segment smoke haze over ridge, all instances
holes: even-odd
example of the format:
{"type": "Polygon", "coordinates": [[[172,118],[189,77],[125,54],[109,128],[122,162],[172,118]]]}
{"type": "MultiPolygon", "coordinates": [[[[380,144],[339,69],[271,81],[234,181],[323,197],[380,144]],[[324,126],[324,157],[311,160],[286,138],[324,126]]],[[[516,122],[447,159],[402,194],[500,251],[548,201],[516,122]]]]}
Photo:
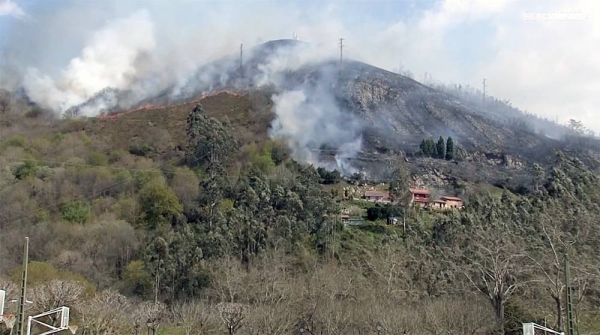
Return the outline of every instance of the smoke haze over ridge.
{"type": "Polygon", "coordinates": [[[142,90],[163,85],[165,81],[177,81],[201,65],[226,55],[235,54],[240,42],[249,47],[270,40],[292,37],[294,31],[303,40],[315,43],[333,57],[337,56],[337,38],[346,37],[347,56],[391,71],[401,64],[420,79],[425,73],[438,80],[480,87],[482,78],[487,78],[489,94],[511,101],[520,108],[564,123],[571,118],[579,119],[595,130],[600,130],[600,122],[595,113],[600,102],[597,96],[600,74],[600,4],[592,0],[562,1],[472,0],[344,2],[335,0],[329,1],[276,2],[272,1],[193,1],[186,0],[133,2],[127,1],[59,1],[3,0],[0,7],[12,10],[0,15],[0,47],[3,51],[2,63],[17,63],[21,80],[12,80],[4,73],[0,81],[4,87],[8,83],[22,83],[28,68],[36,68],[40,76],[58,82],[71,61],[82,55],[82,50],[91,45],[95,33],[142,10],[147,11],[153,26],[155,47],[149,57],[160,62],[140,62],[135,64],[154,70],[151,83],[144,83],[142,90]],[[536,19],[535,13],[570,13],[581,13],[573,20],[536,19]],[[156,64],[160,64],[164,69],[155,69],[156,64]]]}
{"type": "MultiPolygon", "coordinates": [[[[309,45],[305,48],[279,48],[265,59],[251,79],[254,85],[280,85],[282,73],[310,64],[338,58],[337,38],[345,37],[345,56],[392,71],[401,64],[419,78],[425,73],[438,80],[479,87],[482,77],[487,79],[489,94],[510,100],[518,107],[563,122],[571,118],[582,119],[591,129],[600,130],[600,122],[595,113],[600,103],[597,92],[600,87],[600,30],[597,23],[598,3],[580,0],[567,5],[560,1],[477,0],[345,2],[193,1],[189,0],[133,2],[104,1],[100,2],[49,1],[38,4],[25,0],[5,0],[0,7],[12,9],[4,17],[0,11],[0,28],[7,33],[0,37],[1,87],[23,86],[32,100],[59,113],[86,102],[103,89],[128,90],[127,99],[117,99],[115,91],[109,90],[80,109],[83,115],[94,115],[119,103],[125,108],[167,90],[173,98],[195,92],[199,88],[210,90],[215,83],[227,82],[236,65],[239,44],[244,43],[246,57],[250,56],[250,48],[267,41],[291,37],[294,32],[309,45]],[[549,11],[582,11],[584,20],[563,22],[524,20],[523,14],[549,11]],[[228,56],[230,61],[212,63],[228,56]]],[[[340,158],[354,155],[361,147],[360,127],[350,119],[341,133],[335,130],[316,132],[314,126],[326,122],[340,126],[346,119],[327,89],[302,86],[289,88],[274,96],[277,117],[270,135],[287,139],[296,156],[312,162],[316,157],[308,149],[333,144],[340,150],[338,168],[344,164],[340,158]],[[294,124],[310,117],[312,128],[298,130],[294,124]]]]}

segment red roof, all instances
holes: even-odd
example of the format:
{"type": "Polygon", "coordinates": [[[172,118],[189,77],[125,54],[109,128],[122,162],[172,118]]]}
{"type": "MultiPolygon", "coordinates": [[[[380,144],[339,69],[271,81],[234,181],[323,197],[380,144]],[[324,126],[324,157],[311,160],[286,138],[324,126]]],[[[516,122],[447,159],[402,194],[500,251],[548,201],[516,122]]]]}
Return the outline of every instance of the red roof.
{"type": "Polygon", "coordinates": [[[427,199],[417,198],[413,200],[414,202],[421,203],[429,203],[429,200],[427,199]]]}
{"type": "Polygon", "coordinates": [[[431,193],[428,190],[424,189],[412,189],[410,190],[412,194],[428,195],[431,193]]]}
{"type": "Polygon", "coordinates": [[[462,201],[462,199],[457,197],[449,196],[442,196],[441,199],[443,200],[458,201],[462,201]]]}

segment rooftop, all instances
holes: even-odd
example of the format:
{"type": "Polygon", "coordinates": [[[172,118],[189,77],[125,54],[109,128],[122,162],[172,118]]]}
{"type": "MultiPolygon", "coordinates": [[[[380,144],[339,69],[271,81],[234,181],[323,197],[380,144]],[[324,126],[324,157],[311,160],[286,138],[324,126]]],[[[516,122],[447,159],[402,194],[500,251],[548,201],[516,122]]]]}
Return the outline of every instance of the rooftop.
{"type": "Polygon", "coordinates": [[[442,196],[441,199],[443,200],[458,201],[462,201],[462,199],[457,197],[451,196],[442,196]]]}
{"type": "Polygon", "coordinates": [[[424,189],[410,189],[411,193],[414,194],[424,195],[428,195],[431,193],[428,190],[424,189]]]}

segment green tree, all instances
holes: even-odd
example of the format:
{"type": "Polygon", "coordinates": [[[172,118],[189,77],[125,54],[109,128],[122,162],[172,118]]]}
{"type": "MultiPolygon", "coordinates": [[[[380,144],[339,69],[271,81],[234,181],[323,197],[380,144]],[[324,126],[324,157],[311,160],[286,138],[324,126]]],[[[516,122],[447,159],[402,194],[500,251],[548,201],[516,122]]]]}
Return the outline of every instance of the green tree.
{"type": "Polygon", "coordinates": [[[155,229],[164,224],[169,224],[176,217],[182,214],[183,208],[174,192],[162,181],[154,181],[144,186],[140,192],[139,199],[141,214],[141,219],[149,229],[155,229]]]}
{"type": "Polygon", "coordinates": [[[420,152],[423,156],[428,156],[427,148],[425,139],[423,139],[419,146],[420,152]]]}
{"type": "Polygon", "coordinates": [[[446,155],[446,144],[444,138],[441,136],[440,136],[437,143],[436,150],[436,156],[433,156],[436,158],[445,159],[446,155]]]}
{"type": "Polygon", "coordinates": [[[448,160],[453,160],[455,156],[455,151],[454,142],[452,138],[450,137],[448,137],[446,144],[446,152],[445,159],[448,160]]]}
{"type": "Polygon", "coordinates": [[[152,279],[145,266],[143,261],[139,260],[134,260],[127,265],[123,271],[122,276],[122,281],[123,289],[128,292],[135,294],[139,296],[144,296],[150,294],[152,286],[152,279]]]}
{"type": "Polygon", "coordinates": [[[217,175],[221,175],[225,173],[225,168],[230,157],[235,153],[237,146],[235,139],[226,131],[226,127],[216,119],[208,117],[202,106],[198,103],[188,117],[187,123],[188,146],[188,161],[193,165],[203,165],[208,175],[213,178],[217,175]]]}

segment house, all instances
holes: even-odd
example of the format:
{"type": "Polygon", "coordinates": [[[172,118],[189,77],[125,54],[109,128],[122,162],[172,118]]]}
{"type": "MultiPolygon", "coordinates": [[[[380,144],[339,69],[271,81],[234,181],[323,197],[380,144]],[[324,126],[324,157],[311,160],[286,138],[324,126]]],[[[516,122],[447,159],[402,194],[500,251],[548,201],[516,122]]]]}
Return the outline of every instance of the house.
{"type": "Polygon", "coordinates": [[[390,196],[389,192],[373,191],[365,191],[364,197],[367,201],[376,202],[390,202],[390,196]]]}
{"type": "Polygon", "coordinates": [[[423,207],[427,207],[431,201],[430,197],[430,193],[428,190],[422,189],[411,189],[410,191],[412,196],[411,201],[412,205],[423,207]]]}
{"type": "Polygon", "coordinates": [[[459,209],[463,207],[463,203],[461,198],[456,197],[452,196],[443,196],[439,199],[446,203],[446,208],[451,209],[459,209]]]}
{"type": "Polygon", "coordinates": [[[437,210],[441,210],[460,209],[463,207],[462,203],[462,199],[457,197],[451,196],[443,196],[439,199],[434,201],[430,204],[430,208],[437,210]]]}
{"type": "Polygon", "coordinates": [[[447,204],[446,201],[439,199],[434,201],[433,201],[430,206],[433,209],[441,210],[445,210],[447,208],[447,204]]]}

